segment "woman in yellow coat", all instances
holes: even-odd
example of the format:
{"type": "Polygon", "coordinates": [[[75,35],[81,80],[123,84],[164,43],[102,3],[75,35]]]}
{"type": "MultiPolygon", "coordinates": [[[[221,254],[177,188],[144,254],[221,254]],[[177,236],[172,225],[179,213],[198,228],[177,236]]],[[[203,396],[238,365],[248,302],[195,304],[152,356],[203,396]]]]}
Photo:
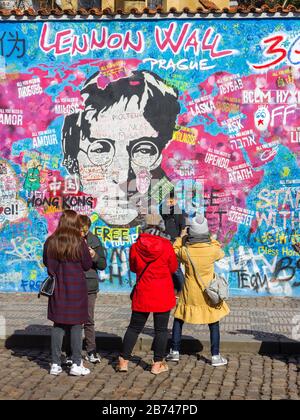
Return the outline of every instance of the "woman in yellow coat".
{"type": "Polygon", "coordinates": [[[219,354],[220,336],[219,321],[230,312],[227,304],[223,301],[219,307],[211,307],[203,291],[202,282],[207,286],[214,277],[214,263],[225,256],[218,241],[211,239],[209,234],[207,220],[202,216],[194,218],[188,230],[188,234],[180,238],[177,238],[173,246],[179,261],[185,265],[185,282],[182,290],[180,294],[174,316],[174,322],[172,334],[172,346],[169,354],[166,360],[175,361],[179,361],[179,355],[182,332],[182,327],[184,322],[195,324],[208,324],[210,331],[212,362],[212,366],[221,366],[227,364],[227,360],[219,354]],[[197,277],[189,259],[186,248],[197,272],[197,277]],[[197,279],[200,274],[201,280],[197,279]]]}

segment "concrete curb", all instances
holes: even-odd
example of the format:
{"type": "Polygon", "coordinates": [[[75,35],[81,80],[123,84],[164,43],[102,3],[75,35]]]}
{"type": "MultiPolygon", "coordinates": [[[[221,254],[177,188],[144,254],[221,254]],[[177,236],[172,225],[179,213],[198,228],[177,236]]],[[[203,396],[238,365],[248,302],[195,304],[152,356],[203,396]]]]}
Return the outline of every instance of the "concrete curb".
{"type": "MultiPolygon", "coordinates": [[[[274,354],[300,355],[300,342],[289,339],[278,338],[254,339],[245,338],[240,336],[232,336],[224,334],[221,339],[221,351],[224,353],[233,353],[274,354]]],[[[24,348],[29,348],[50,349],[51,337],[49,333],[31,334],[24,334],[20,333],[11,335],[5,339],[0,339],[0,348],[6,348],[11,349],[15,347],[24,348]]],[[[208,336],[199,336],[196,338],[187,336],[183,336],[182,343],[182,353],[189,353],[203,352],[208,353],[210,350],[210,344],[208,336]]],[[[99,351],[103,350],[110,351],[120,351],[122,343],[122,337],[116,334],[97,334],[96,340],[99,351]]],[[[136,343],[135,351],[150,351],[152,346],[153,337],[145,335],[141,335],[136,343]]],[[[170,338],[168,344],[170,347],[170,338]]]]}

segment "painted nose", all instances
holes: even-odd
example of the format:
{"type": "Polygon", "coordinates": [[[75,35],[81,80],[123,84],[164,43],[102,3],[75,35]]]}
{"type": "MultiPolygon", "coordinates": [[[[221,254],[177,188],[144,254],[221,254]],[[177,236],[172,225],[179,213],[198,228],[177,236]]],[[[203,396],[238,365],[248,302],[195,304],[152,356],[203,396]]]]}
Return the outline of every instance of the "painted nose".
{"type": "Polygon", "coordinates": [[[116,184],[120,184],[127,183],[128,178],[129,166],[129,157],[127,153],[123,153],[122,155],[121,153],[117,155],[116,154],[113,167],[111,173],[111,181],[116,184]]]}

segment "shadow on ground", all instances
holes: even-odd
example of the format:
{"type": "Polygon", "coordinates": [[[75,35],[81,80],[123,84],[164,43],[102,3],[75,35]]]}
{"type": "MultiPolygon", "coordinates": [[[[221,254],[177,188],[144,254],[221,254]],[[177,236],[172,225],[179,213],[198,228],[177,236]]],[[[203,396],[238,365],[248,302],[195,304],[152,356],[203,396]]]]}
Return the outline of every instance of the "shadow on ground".
{"type": "MultiPolygon", "coordinates": [[[[45,370],[48,374],[50,370],[51,356],[50,349],[46,350],[31,349],[19,348],[11,348],[12,353],[11,353],[13,357],[22,359],[25,358],[29,361],[35,363],[40,369],[45,370]]],[[[100,350],[99,354],[102,360],[105,359],[108,361],[108,365],[111,365],[115,371],[118,361],[119,352],[109,352],[100,350]]],[[[130,361],[131,363],[141,367],[145,371],[151,369],[151,365],[138,356],[133,356],[130,361]]],[[[64,372],[68,373],[70,369],[65,362],[66,359],[64,351],[62,354],[62,368],[64,372]]],[[[97,366],[91,364],[87,362],[84,362],[86,367],[92,368],[97,366]]]]}
{"type": "MultiPolygon", "coordinates": [[[[20,330],[15,330],[5,341],[5,348],[9,349],[16,348],[35,348],[49,350],[51,345],[51,336],[52,326],[38,325],[30,325],[24,329],[20,330]]],[[[117,350],[121,349],[122,341],[122,337],[115,334],[97,331],[96,334],[97,347],[101,348],[103,350],[117,350]]],[[[63,348],[65,348],[65,338],[64,343],[63,348]]]]}
{"type": "Polygon", "coordinates": [[[261,345],[258,354],[265,356],[269,356],[271,359],[280,360],[282,361],[286,359],[287,355],[296,357],[294,359],[290,359],[297,367],[297,372],[299,372],[300,370],[299,360],[300,356],[300,341],[292,339],[282,334],[272,333],[261,331],[243,329],[239,329],[233,332],[229,332],[229,334],[234,335],[239,335],[239,334],[252,336],[253,339],[261,342],[261,345]]]}

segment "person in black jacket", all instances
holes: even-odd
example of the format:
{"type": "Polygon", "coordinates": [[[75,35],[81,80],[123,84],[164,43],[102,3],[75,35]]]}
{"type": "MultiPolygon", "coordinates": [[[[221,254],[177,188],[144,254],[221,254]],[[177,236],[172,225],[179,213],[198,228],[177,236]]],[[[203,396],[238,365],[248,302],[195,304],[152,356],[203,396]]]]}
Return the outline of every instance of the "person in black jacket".
{"type": "MultiPolygon", "coordinates": [[[[173,244],[177,238],[181,236],[182,231],[186,228],[186,220],[188,216],[186,213],[179,208],[175,195],[174,190],[171,190],[170,195],[160,206],[160,213],[162,217],[165,224],[165,231],[170,237],[173,244]]],[[[177,294],[181,292],[184,282],[184,276],[179,265],[177,271],[173,275],[173,280],[175,289],[177,294]]]]}
{"type": "Polygon", "coordinates": [[[82,227],[82,234],[85,238],[91,254],[93,262],[93,267],[88,271],[85,274],[87,280],[88,290],[88,309],[89,317],[88,321],[84,326],[85,337],[87,350],[86,360],[92,363],[100,363],[100,357],[96,351],[95,329],[94,313],[96,300],[99,289],[99,279],[97,270],[105,270],[106,266],[106,260],[104,250],[98,237],[90,232],[91,221],[89,217],[84,215],[80,215],[80,220],[82,227]]]}
{"type": "Polygon", "coordinates": [[[167,200],[161,204],[160,209],[160,213],[164,221],[166,233],[171,237],[171,242],[175,242],[176,238],[179,237],[186,226],[186,219],[188,216],[185,212],[180,209],[177,203],[177,201],[173,190],[172,190],[167,200]]]}

